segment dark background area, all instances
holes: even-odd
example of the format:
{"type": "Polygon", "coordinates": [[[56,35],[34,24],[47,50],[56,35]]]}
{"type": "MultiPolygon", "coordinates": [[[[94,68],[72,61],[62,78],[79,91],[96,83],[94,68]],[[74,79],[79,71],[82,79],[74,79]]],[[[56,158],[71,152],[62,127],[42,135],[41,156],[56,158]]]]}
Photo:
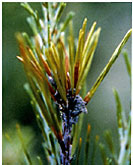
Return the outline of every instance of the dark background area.
{"type": "MultiPolygon", "coordinates": [[[[34,133],[36,138],[37,138],[35,146],[37,145],[39,146],[35,153],[42,152],[41,143],[38,139],[41,139],[40,133],[37,127],[33,111],[30,104],[30,99],[27,94],[23,87],[24,84],[27,80],[23,68],[21,64],[16,58],[19,53],[18,46],[15,37],[15,33],[19,31],[21,32],[26,31],[28,34],[33,35],[26,21],[26,17],[30,15],[20,6],[20,3],[3,3],[2,6],[2,50],[2,93],[2,98],[3,102],[2,107],[3,115],[2,113],[3,123],[3,132],[9,131],[8,130],[14,122],[19,122],[23,126],[28,126],[32,127],[34,133]]],[[[101,27],[102,29],[99,41],[94,57],[92,65],[87,78],[87,86],[88,90],[90,89],[98,76],[104,67],[107,63],[113,52],[122,39],[126,33],[131,27],[132,24],[131,19],[131,3],[68,3],[64,11],[63,15],[61,19],[63,21],[68,12],[71,11],[75,12],[75,15],[73,19],[74,25],[74,32],[75,38],[78,38],[79,29],[81,28],[84,18],[87,17],[88,21],[86,31],[88,32],[93,22],[96,20],[97,24],[96,28],[101,27]]],[[[98,89],[93,98],[88,105],[88,113],[85,117],[84,123],[82,131],[82,136],[85,137],[86,135],[87,124],[90,123],[92,128],[91,134],[92,140],[95,135],[100,135],[101,142],[103,139],[103,134],[106,129],[110,129],[112,133],[114,142],[116,143],[116,147],[118,150],[117,141],[118,136],[117,132],[116,111],[115,101],[112,90],[113,87],[117,89],[120,95],[121,101],[124,109],[127,113],[130,109],[130,102],[131,98],[130,85],[130,80],[125,66],[124,59],[121,54],[98,89]]],[[[41,17],[41,8],[40,3],[30,3],[33,8],[38,10],[41,17]]],[[[130,60],[131,58],[131,37],[125,47],[127,49],[130,60]]],[[[97,163],[101,160],[97,159],[97,163]]],[[[11,132],[14,134],[14,131],[11,132]]],[[[82,162],[82,156],[81,159],[82,162]]]]}

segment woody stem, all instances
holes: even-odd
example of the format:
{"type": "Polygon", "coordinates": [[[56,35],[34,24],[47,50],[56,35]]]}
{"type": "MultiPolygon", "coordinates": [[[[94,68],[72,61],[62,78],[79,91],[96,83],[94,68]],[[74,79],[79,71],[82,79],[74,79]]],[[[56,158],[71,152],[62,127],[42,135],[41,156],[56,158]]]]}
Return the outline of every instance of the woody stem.
{"type": "Polygon", "coordinates": [[[64,143],[65,147],[65,151],[63,153],[61,150],[61,164],[64,165],[70,165],[71,157],[71,135],[72,125],[71,125],[69,120],[70,118],[70,114],[69,110],[67,111],[65,111],[67,112],[62,114],[63,120],[62,127],[64,143]]]}

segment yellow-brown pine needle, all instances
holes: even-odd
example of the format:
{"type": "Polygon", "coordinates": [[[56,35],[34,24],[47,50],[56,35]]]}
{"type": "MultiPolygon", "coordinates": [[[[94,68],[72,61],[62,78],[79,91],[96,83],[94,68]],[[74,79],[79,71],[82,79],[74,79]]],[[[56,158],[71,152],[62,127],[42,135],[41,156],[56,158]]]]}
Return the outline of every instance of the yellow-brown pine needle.
{"type": "Polygon", "coordinates": [[[42,54],[40,54],[41,60],[44,66],[45,70],[49,77],[50,75],[51,77],[51,71],[48,65],[48,64],[44,58],[42,54]]]}
{"type": "Polygon", "coordinates": [[[79,72],[79,63],[80,62],[76,63],[74,71],[74,87],[75,89],[77,84],[79,72]]]}

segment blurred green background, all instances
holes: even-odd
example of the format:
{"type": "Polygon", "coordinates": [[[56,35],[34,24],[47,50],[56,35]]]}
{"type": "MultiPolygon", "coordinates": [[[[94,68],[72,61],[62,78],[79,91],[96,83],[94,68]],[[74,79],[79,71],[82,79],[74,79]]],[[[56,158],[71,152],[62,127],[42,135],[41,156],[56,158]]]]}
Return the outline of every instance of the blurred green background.
{"type": "MultiPolygon", "coordinates": [[[[3,110],[3,134],[10,131],[10,136],[15,135],[15,131],[14,127],[16,122],[20,123],[22,127],[31,129],[34,138],[32,140],[33,148],[37,149],[31,154],[36,155],[40,153],[43,157],[43,153],[41,145],[42,138],[38,129],[35,119],[33,111],[30,104],[30,99],[27,94],[23,88],[24,83],[27,81],[23,68],[19,61],[16,59],[16,55],[20,55],[19,54],[18,46],[15,37],[15,33],[19,31],[21,32],[26,31],[28,34],[33,35],[26,21],[28,14],[20,5],[20,3],[2,3],[2,49],[3,54],[2,57],[2,65],[3,70],[2,81],[2,96],[3,102],[2,106],[3,110]]],[[[87,86],[88,90],[90,89],[98,76],[108,61],[112,54],[115,49],[126,33],[131,27],[132,23],[132,12],[131,3],[86,3],[88,2],[80,3],[75,3],[68,3],[64,11],[63,15],[61,19],[62,21],[69,11],[75,12],[75,15],[73,19],[74,25],[74,32],[75,38],[78,38],[78,33],[83,21],[86,16],[88,20],[87,28],[87,32],[95,20],[97,23],[97,27],[101,27],[102,29],[97,49],[96,50],[93,61],[92,66],[88,75],[87,82],[87,86]]],[[[125,64],[122,54],[117,60],[109,73],[98,89],[93,98],[88,105],[88,113],[85,117],[84,123],[82,131],[82,136],[85,137],[86,135],[87,123],[90,123],[92,128],[91,134],[92,140],[95,135],[99,135],[102,142],[103,140],[103,134],[104,130],[109,129],[111,130],[113,135],[113,139],[116,144],[116,148],[118,149],[117,142],[118,134],[117,134],[116,111],[115,103],[113,95],[112,88],[114,87],[118,90],[123,106],[127,113],[130,109],[130,100],[131,96],[130,87],[130,80],[127,73],[125,64]]],[[[40,3],[30,3],[33,8],[39,10],[40,17],[42,16],[40,3]]],[[[127,49],[130,60],[131,58],[131,37],[125,47],[127,49]]],[[[3,139],[3,161],[9,156],[7,154],[5,158],[5,150],[8,146],[6,142],[3,139]]],[[[98,164],[101,160],[100,161],[98,157],[97,162],[98,164]]],[[[82,162],[82,156],[81,159],[82,162]]]]}

